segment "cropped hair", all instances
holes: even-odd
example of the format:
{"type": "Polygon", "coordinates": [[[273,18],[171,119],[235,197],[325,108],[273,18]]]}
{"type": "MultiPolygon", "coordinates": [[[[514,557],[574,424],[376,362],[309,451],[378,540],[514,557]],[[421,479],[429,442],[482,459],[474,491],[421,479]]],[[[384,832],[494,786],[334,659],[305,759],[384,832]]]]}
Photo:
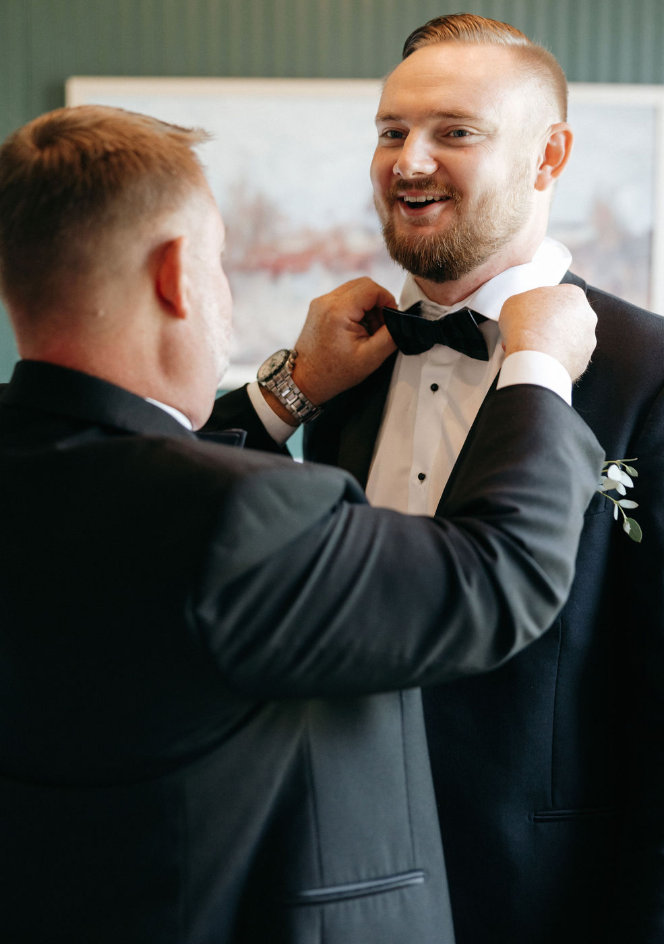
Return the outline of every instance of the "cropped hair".
{"type": "Polygon", "coordinates": [[[131,227],[180,205],[188,194],[205,182],[202,167],[193,147],[208,138],[205,132],[181,128],[144,115],[110,107],[88,105],[71,108],[62,108],[40,116],[11,134],[0,147],[0,289],[8,302],[33,310],[62,295],[69,280],[86,273],[95,263],[94,253],[100,237],[122,227],[131,227]]]}
{"type": "Polygon", "coordinates": [[[509,46],[526,68],[550,92],[563,122],[567,117],[568,89],[565,74],[553,54],[543,46],[530,40],[525,34],[510,24],[473,14],[459,13],[434,18],[412,32],[405,41],[402,58],[406,58],[419,49],[429,45],[448,42],[462,44],[509,46]]]}

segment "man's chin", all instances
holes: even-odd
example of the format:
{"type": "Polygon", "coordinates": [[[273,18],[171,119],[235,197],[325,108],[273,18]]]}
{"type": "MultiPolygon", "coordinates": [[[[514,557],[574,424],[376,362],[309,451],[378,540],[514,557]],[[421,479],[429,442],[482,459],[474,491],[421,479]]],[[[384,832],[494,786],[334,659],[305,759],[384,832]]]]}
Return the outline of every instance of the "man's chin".
{"type": "Polygon", "coordinates": [[[415,232],[419,235],[441,235],[448,231],[454,223],[449,210],[436,210],[415,216],[406,215],[397,206],[391,213],[391,227],[398,238],[407,238],[409,234],[415,232]]]}
{"type": "Polygon", "coordinates": [[[409,240],[386,238],[385,243],[389,254],[393,261],[415,277],[439,284],[456,281],[477,267],[478,261],[475,257],[464,257],[449,251],[449,248],[442,247],[434,241],[427,246],[422,238],[409,240]]]}

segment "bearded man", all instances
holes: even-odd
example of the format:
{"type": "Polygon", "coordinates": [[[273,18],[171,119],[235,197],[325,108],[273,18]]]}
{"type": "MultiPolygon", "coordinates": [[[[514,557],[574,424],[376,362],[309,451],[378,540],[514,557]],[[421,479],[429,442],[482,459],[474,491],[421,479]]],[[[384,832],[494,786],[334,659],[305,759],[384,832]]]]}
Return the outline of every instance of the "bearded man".
{"type": "MultiPolygon", "coordinates": [[[[567,89],[564,74],[551,54],[511,26],[467,13],[433,19],[406,39],[403,60],[387,78],[377,114],[378,142],[371,171],[377,208],[390,254],[409,272],[399,302],[404,314],[386,312],[385,319],[401,350],[367,378],[332,401],[305,431],[305,455],[350,470],[364,486],[371,503],[415,514],[434,514],[460,474],[459,458],[494,383],[505,358],[497,318],[505,299],[523,291],[567,281],[582,287],[598,316],[598,344],[592,365],[574,389],[573,406],[591,426],[611,459],[638,458],[635,494],[644,537],[638,546],[613,522],[613,501],[599,493],[587,513],[571,598],[552,631],[505,666],[484,677],[456,681],[425,693],[427,729],[458,944],[586,944],[590,939],[617,944],[660,944],[664,937],[664,401],[664,320],[585,284],[569,272],[570,253],[545,235],[554,186],[569,157],[573,134],[566,120],[567,89]]],[[[248,395],[277,449],[287,438],[293,418],[254,386],[248,395]]],[[[317,365],[322,374],[338,370],[339,352],[332,344],[317,365]]],[[[528,354],[509,364],[510,379],[534,365],[528,354]]],[[[555,369],[542,358],[533,368],[555,386],[555,369]]],[[[306,395],[305,374],[292,373],[306,395]]],[[[417,572],[418,560],[408,559],[403,566],[417,572]]],[[[253,422],[248,403],[244,423],[253,422]]]]}

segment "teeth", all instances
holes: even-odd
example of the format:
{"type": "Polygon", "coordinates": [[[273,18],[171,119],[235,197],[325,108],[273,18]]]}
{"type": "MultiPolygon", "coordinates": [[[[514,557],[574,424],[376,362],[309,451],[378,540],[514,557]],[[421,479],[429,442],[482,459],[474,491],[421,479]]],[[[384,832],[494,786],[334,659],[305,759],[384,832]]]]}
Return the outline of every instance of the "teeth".
{"type": "Polygon", "coordinates": [[[410,196],[404,196],[403,200],[408,203],[424,203],[430,200],[439,200],[443,198],[431,195],[423,195],[418,197],[410,196]]]}

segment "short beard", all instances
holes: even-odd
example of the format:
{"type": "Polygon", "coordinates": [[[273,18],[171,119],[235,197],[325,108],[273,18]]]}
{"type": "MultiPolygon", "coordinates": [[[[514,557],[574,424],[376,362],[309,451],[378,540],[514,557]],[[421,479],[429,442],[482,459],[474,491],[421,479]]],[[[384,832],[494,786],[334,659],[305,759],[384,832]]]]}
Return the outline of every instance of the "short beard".
{"type": "MultiPolygon", "coordinates": [[[[383,212],[375,200],[386,247],[392,259],[413,275],[435,283],[455,281],[476,269],[507,244],[520,232],[529,216],[530,207],[527,171],[524,167],[507,191],[502,193],[497,189],[482,196],[475,207],[461,216],[443,232],[420,236],[397,232],[392,212],[383,212]]],[[[416,184],[401,182],[387,194],[388,208],[392,208],[401,190],[441,191],[434,181],[423,182],[416,184]]],[[[461,205],[461,196],[457,190],[449,188],[445,191],[453,202],[458,213],[461,205]]]]}

